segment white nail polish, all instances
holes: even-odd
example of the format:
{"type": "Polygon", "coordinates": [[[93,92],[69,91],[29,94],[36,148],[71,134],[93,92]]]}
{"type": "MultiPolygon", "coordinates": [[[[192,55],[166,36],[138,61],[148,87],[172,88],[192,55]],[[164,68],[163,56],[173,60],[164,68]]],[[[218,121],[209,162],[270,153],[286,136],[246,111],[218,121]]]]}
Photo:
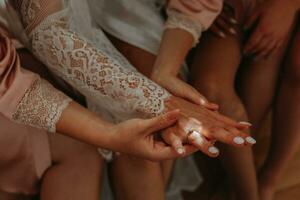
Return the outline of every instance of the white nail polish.
{"type": "Polygon", "coordinates": [[[200,105],[205,105],[207,103],[204,99],[200,99],[200,105]]]}
{"type": "Polygon", "coordinates": [[[225,38],[226,36],[223,32],[219,32],[220,37],[225,38]]]}
{"type": "Polygon", "coordinates": [[[193,140],[198,140],[196,139],[200,138],[200,133],[197,131],[192,131],[191,135],[190,133],[190,138],[193,140]]]}
{"type": "Polygon", "coordinates": [[[194,141],[199,145],[203,144],[204,141],[202,137],[201,136],[199,137],[194,141]]]}
{"type": "Polygon", "coordinates": [[[238,33],[232,28],[231,29],[230,27],[229,32],[235,35],[238,33]]]}
{"type": "Polygon", "coordinates": [[[232,18],[230,18],[230,22],[234,24],[238,24],[237,20],[236,20],[232,18]]]}
{"type": "Polygon", "coordinates": [[[250,144],[256,144],[256,140],[253,138],[249,136],[248,137],[247,136],[245,140],[250,144]]]}
{"type": "Polygon", "coordinates": [[[241,145],[239,144],[244,144],[245,140],[243,138],[239,137],[236,137],[233,139],[234,143],[241,145]]]}
{"type": "Polygon", "coordinates": [[[183,154],[185,151],[183,147],[179,147],[177,150],[178,154],[183,154]]]}
{"type": "Polygon", "coordinates": [[[219,152],[219,150],[215,147],[209,147],[208,151],[213,154],[218,154],[219,152]]]}
{"type": "Polygon", "coordinates": [[[239,123],[243,125],[252,126],[252,124],[248,122],[243,121],[239,122],[239,123]]]}

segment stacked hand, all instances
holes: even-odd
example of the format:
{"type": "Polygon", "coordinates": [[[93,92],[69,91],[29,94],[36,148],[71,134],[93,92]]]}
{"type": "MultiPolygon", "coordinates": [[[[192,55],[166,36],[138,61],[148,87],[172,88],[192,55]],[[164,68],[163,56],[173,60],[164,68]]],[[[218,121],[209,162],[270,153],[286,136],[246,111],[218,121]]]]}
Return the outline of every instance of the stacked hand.
{"type": "Polygon", "coordinates": [[[185,155],[187,152],[184,145],[189,144],[206,154],[212,157],[216,157],[219,153],[219,150],[213,145],[217,141],[239,147],[246,145],[252,145],[256,143],[255,140],[243,131],[249,128],[250,124],[245,122],[239,123],[232,120],[216,112],[219,107],[215,104],[210,102],[195,89],[173,74],[165,72],[157,72],[153,74],[151,78],[174,95],[166,102],[167,110],[179,109],[180,113],[178,118],[178,122],[173,126],[162,131],[162,137],[164,141],[175,149],[179,155],[185,155]]]}
{"type": "Polygon", "coordinates": [[[186,150],[184,146],[186,144],[191,144],[204,153],[212,157],[216,157],[219,153],[219,150],[213,145],[217,141],[238,147],[241,147],[245,145],[252,145],[256,143],[255,140],[243,131],[249,128],[250,124],[246,122],[238,123],[214,111],[208,109],[203,106],[194,104],[181,98],[175,97],[171,97],[167,104],[170,109],[177,108],[180,110],[180,115],[178,119],[178,124],[163,131],[162,136],[165,142],[170,145],[176,150],[178,154],[184,154],[186,150]]]}

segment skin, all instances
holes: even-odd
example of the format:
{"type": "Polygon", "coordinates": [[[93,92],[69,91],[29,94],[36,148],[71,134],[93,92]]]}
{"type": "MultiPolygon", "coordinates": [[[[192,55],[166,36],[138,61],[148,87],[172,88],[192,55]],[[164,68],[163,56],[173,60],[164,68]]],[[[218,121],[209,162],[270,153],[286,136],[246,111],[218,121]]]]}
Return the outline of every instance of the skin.
{"type": "MultiPolygon", "coordinates": [[[[150,76],[151,71],[152,73],[153,64],[156,60],[155,56],[143,50],[126,43],[111,36],[110,35],[110,39],[120,52],[124,54],[129,61],[141,72],[145,74],[146,76],[150,76]]],[[[137,190],[131,191],[127,190],[123,188],[118,190],[121,195],[124,195],[126,192],[130,193],[130,196],[144,197],[144,199],[146,195],[149,199],[161,199],[164,195],[164,193],[158,193],[158,191],[155,195],[152,193],[146,194],[145,191],[141,192],[137,190]]],[[[167,177],[164,180],[166,184],[171,170],[170,163],[162,162],[160,165],[162,169],[163,173],[163,177],[167,177]]],[[[173,139],[172,136],[174,135],[169,135],[166,137],[163,135],[165,142],[171,145],[176,149],[177,146],[172,142],[176,141],[179,137],[180,141],[184,139],[180,133],[177,133],[178,138],[173,139]]],[[[197,111],[196,115],[202,112],[199,105],[201,102],[198,101],[198,105],[189,103],[182,99],[180,100],[184,102],[181,104],[187,104],[193,107],[188,107],[189,111],[193,110],[197,111]],[[195,107],[199,107],[198,109],[195,107]]],[[[148,176],[146,172],[143,179],[146,184],[153,185],[151,184],[160,185],[162,180],[155,180],[151,178],[147,179],[148,176]]],[[[216,157],[207,151],[208,146],[204,145],[202,146],[194,145],[199,149],[211,156],[216,157]]],[[[141,174],[136,176],[131,174],[131,179],[137,180],[141,181],[141,174]]],[[[128,158],[127,160],[123,159],[125,163],[130,163],[131,159],[128,158]]],[[[119,177],[123,174],[116,174],[115,177],[119,177]]],[[[231,139],[228,140],[228,142],[233,144],[231,139]]],[[[207,107],[202,106],[207,111],[207,107]]],[[[216,112],[210,111],[212,113],[217,114],[216,112]]],[[[120,185],[115,184],[117,188],[120,185]]],[[[167,54],[164,56],[169,57],[167,54]]],[[[201,101],[201,95],[199,99],[201,101]]],[[[173,130],[171,128],[167,130],[173,130]]],[[[155,173],[161,173],[160,171],[155,173]]],[[[243,146],[242,144],[238,146],[243,146]]],[[[205,119],[202,120],[205,122],[205,119]]],[[[184,58],[184,56],[181,57],[184,58]]],[[[131,182],[134,183],[134,181],[131,182]]]]}
{"type": "Polygon", "coordinates": [[[300,34],[299,23],[297,30],[293,39],[283,68],[284,72],[281,80],[274,110],[272,135],[271,146],[265,163],[260,171],[259,176],[260,196],[262,200],[272,200],[277,186],[281,179],[288,165],[291,161],[298,150],[300,139],[298,132],[300,127],[298,121],[300,113],[299,103],[300,97],[300,61],[299,57],[300,51],[300,34]]]}

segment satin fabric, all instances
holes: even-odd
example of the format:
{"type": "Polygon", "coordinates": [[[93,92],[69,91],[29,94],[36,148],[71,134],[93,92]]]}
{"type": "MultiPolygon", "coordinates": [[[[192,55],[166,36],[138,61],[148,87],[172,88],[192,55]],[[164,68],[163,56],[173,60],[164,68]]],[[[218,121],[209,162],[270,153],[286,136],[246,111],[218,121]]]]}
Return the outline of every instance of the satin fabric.
{"type": "Polygon", "coordinates": [[[15,48],[13,44],[11,39],[8,37],[8,33],[2,28],[0,28],[0,113],[1,113],[8,118],[11,118],[13,113],[17,110],[17,106],[27,90],[31,87],[32,83],[38,78],[38,75],[21,68],[20,61],[15,48]]]}

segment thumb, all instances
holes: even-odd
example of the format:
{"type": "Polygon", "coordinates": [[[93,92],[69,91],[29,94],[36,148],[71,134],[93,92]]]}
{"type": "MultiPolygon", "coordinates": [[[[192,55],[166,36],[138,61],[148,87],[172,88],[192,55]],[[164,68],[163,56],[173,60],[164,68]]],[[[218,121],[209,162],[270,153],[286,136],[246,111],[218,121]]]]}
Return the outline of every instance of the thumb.
{"type": "Polygon", "coordinates": [[[169,127],[175,123],[178,119],[180,115],[180,111],[177,109],[178,110],[174,110],[161,115],[150,119],[146,119],[144,124],[145,126],[145,133],[150,135],[151,134],[165,128],[169,127]]]}

